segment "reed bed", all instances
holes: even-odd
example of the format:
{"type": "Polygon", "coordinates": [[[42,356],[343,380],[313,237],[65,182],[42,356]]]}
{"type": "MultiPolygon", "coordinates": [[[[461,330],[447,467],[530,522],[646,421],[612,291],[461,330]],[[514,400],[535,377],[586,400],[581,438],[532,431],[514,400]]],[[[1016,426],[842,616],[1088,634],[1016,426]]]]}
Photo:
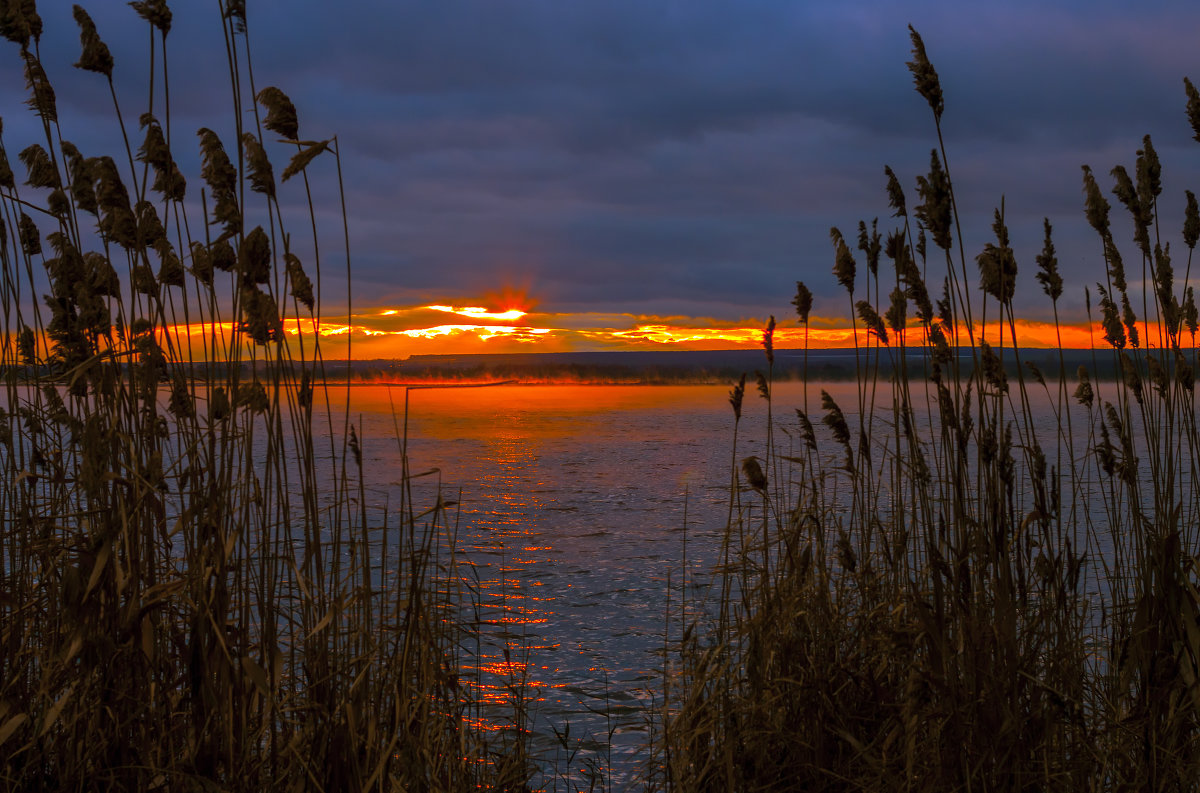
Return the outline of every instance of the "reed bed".
{"type": "Polygon", "coordinates": [[[87,152],[61,127],[53,89],[38,50],[43,24],[32,2],[2,3],[0,31],[24,66],[29,96],[42,136],[22,143],[16,163],[0,148],[0,257],[3,312],[0,362],[0,788],[11,790],[412,790],[519,789],[528,773],[524,756],[470,725],[473,705],[460,680],[460,649],[472,636],[470,607],[455,569],[453,518],[440,495],[432,505],[413,505],[406,464],[380,506],[369,505],[364,492],[361,443],[347,405],[327,387],[320,338],[322,265],[350,268],[349,236],[344,216],[329,229],[313,205],[313,191],[342,195],[338,139],[305,140],[286,94],[255,83],[245,2],[220,2],[232,113],[199,131],[173,129],[168,74],[172,14],[164,0],[133,2],[130,21],[147,29],[147,91],[136,116],[118,101],[113,58],[85,9],[73,7],[81,42],[77,79],[113,101],[112,122],[125,144],[115,152],[87,152]],[[200,146],[201,180],[188,180],[176,162],[178,147],[200,146]],[[271,155],[287,162],[277,178],[271,155]]]}
{"type": "MultiPolygon", "coordinates": [[[[885,170],[891,224],[859,223],[857,239],[832,229],[835,276],[869,342],[861,346],[852,402],[813,392],[786,422],[771,410],[779,441],[762,457],[741,458],[735,437],[746,389],[745,379],[731,393],[735,434],[730,509],[722,562],[708,588],[690,588],[703,616],[685,617],[667,653],[666,700],[655,750],[655,787],[677,791],[860,790],[1191,790],[1200,778],[1200,575],[1196,557],[1200,518],[1200,448],[1195,399],[1197,308],[1189,277],[1200,221],[1194,194],[1164,203],[1180,216],[1160,218],[1161,164],[1147,135],[1131,169],[1112,168],[1112,191],[1131,220],[1110,219],[1111,205],[1091,168],[1083,167],[1084,208],[1107,267],[1087,289],[1088,312],[1100,322],[1091,365],[1072,372],[1025,366],[1016,343],[1015,297],[1018,273],[1001,200],[994,217],[994,238],[966,253],[941,122],[944,104],[940,83],[919,35],[912,30],[912,77],[932,111],[938,140],[912,205],[891,168],[885,170]],[[1182,280],[1173,263],[1169,228],[1180,222],[1187,259],[1182,280]],[[908,374],[906,347],[925,350],[921,374],[908,374]],[[978,330],[984,322],[1002,328],[985,341],[978,330]],[[1092,374],[1105,367],[1119,374],[1109,382],[1092,374]],[[1048,410],[1055,422],[1039,423],[1034,409],[1048,410]],[[1131,230],[1135,248],[1117,244],[1131,230]]],[[[1064,287],[1048,220],[1034,276],[1056,316],[1064,287]]],[[[763,335],[768,367],[756,380],[760,396],[771,402],[772,321],[763,335]]],[[[1200,94],[1185,80],[1188,116],[1200,141],[1200,94]]],[[[813,294],[799,283],[794,303],[800,323],[807,327],[813,294]]]]}

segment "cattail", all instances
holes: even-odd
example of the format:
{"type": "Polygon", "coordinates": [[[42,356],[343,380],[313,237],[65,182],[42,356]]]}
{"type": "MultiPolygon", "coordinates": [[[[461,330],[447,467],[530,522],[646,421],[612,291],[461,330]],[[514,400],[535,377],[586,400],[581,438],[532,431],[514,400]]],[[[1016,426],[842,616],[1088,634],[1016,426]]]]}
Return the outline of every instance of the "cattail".
{"type": "Polygon", "coordinates": [[[839,229],[833,226],[829,232],[835,248],[835,263],[833,272],[837,280],[849,293],[853,294],[856,271],[856,263],[839,229]]]}
{"type": "Polygon", "coordinates": [[[34,222],[26,213],[22,212],[18,224],[19,237],[22,249],[26,256],[35,256],[41,253],[42,249],[39,230],[34,222]]]}
{"type": "Polygon", "coordinates": [[[744,396],[746,376],[743,372],[737,385],[730,391],[729,402],[735,414],[735,422],[739,421],[741,417],[742,407],[744,396]]]}
{"type": "Polygon", "coordinates": [[[48,153],[41,145],[35,143],[30,145],[19,153],[19,158],[26,168],[28,173],[26,184],[36,188],[58,188],[61,184],[57,170],[48,153]]]}
{"type": "Polygon", "coordinates": [[[910,35],[913,46],[912,54],[914,59],[906,64],[913,75],[916,89],[928,102],[935,115],[935,121],[940,121],[944,108],[944,101],[939,79],[936,71],[928,59],[922,39],[915,29],[909,24],[910,35]]]}
{"type": "Polygon", "coordinates": [[[767,479],[756,457],[748,457],[743,459],[742,464],[742,469],[747,481],[751,488],[761,493],[765,493],[767,486],[767,479]]]}
{"type": "Polygon", "coordinates": [[[169,33],[171,27],[173,15],[165,0],[135,0],[129,4],[137,14],[161,32],[164,37],[169,33]]]}
{"type": "Polygon", "coordinates": [[[1091,409],[1094,399],[1094,395],[1087,370],[1085,366],[1081,365],[1078,369],[1078,376],[1079,382],[1074,393],[1074,397],[1078,403],[1091,409]]]}
{"type": "Polygon", "coordinates": [[[931,165],[928,177],[918,176],[918,192],[923,202],[915,208],[916,217],[932,236],[934,244],[948,252],[952,243],[952,207],[949,178],[942,167],[936,148],[931,153],[931,165]]]}
{"type": "Polygon", "coordinates": [[[25,73],[26,83],[32,94],[27,103],[43,121],[53,124],[57,121],[56,101],[54,91],[39,60],[30,51],[24,50],[22,54],[25,60],[25,73]]]}
{"type": "Polygon", "coordinates": [[[237,198],[237,173],[216,133],[206,128],[202,128],[197,132],[200,138],[202,177],[208,185],[214,200],[213,224],[224,224],[226,235],[232,236],[241,232],[242,220],[237,198]]]}
{"type": "Polygon", "coordinates": [[[861,300],[856,303],[856,308],[859,315],[867,327],[868,334],[876,336],[880,343],[887,345],[888,341],[887,331],[882,320],[872,305],[867,300],[861,300]]]}
{"type": "Polygon", "coordinates": [[[1102,324],[1105,340],[1116,349],[1123,349],[1126,344],[1125,331],[1120,321],[1116,304],[1102,285],[1096,284],[1100,295],[1100,306],[1102,313],[1102,324]]]}
{"type": "Polygon", "coordinates": [[[269,280],[271,268],[271,255],[269,239],[261,226],[256,226],[243,240],[238,252],[238,266],[244,283],[251,284],[263,284],[269,280]]]}
{"type": "Polygon", "coordinates": [[[762,344],[764,348],[769,365],[773,365],[774,358],[773,336],[776,326],[775,316],[771,315],[762,335],[762,344]]]}
{"type": "Polygon", "coordinates": [[[286,182],[295,175],[305,170],[312,160],[325,151],[330,151],[329,140],[312,143],[293,156],[281,176],[281,181],[286,182]]]}
{"type": "Polygon", "coordinates": [[[803,282],[797,280],[796,285],[796,293],[792,303],[796,309],[800,322],[807,326],[809,322],[809,318],[813,301],[813,296],[811,292],[803,282]]]}
{"type": "Polygon", "coordinates": [[[1063,292],[1063,280],[1058,271],[1058,264],[1055,247],[1052,241],[1052,227],[1048,219],[1044,217],[1044,243],[1043,250],[1036,258],[1039,268],[1036,278],[1042,285],[1045,293],[1052,301],[1057,302],[1063,292]]]}
{"type": "Polygon", "coordinates": [[[258,138],[248,132],[243,134],[242,141],[247,163],[251,185],[251,189],[273,199],[275,193],[273,171],[270,161],[258,138]]]}
{"type": "Polygon", "coordinates": [[[268,130],[275,132],[290,141],[298,139],[298,122],[295,107],[288,97],[278,87],[268,86],[260,91],[256,98],[257,102],[265,107],[268,111],[263,123],[268,130]]]}
{"type": "Polygon", "coordinates": [[[1109,222],[1108,215],[1111,206],[1103,196],[1099,187],[1089,166],[1083,164],[1085,203],[1085,214],[1090,225],[1106,240],[1109,236],[1109,222]]]}
{"type": "Polygon", "coordinates": [[[1185,91],[1188,99],[1186,109],[1187,115],[1191,126],[1194,132],[1194,139],[1200,142],[1200,94],[1188,78],[1184,76],[1185,91]]]}
{"type": "Polygon", "coordinates": [[[1196,196],[1191,190],[1185,191],[1187,202],[1185,212],[1185,220],[1183,228],[1183,236],[1185,243],[1190,250],[1195,248],[1196,243],[1200,238],[1200,207],[1198,207],[1196,196]]]}
{"type": "Polygon", "coordinates": [[[305,272],[299,259],[293,254],[285,251],[284,258],[286,270],[291,286],[291,292],[292,296],[311,311],[315,304],[312,284],[305,272]]]}
{"type": "Polygon", "coordinates": [[[108,48],[100,38],[93,20],[81,6],[76,3],[73,7],[73,16],[80,30],[81,55],[79,61],[73,65],[77,68],[99,73],[111,79],[114,63],[113,58],[108,48]]]}
{"type": "Polygon", "coordinates": [[[905,197],[899,181],[894,172],[889,166],[885,166],[885,174],[887,177],[887,190],[889,206],[894,210],[893,217],[899,217],[905,215],[906,211],[905,197]]]}

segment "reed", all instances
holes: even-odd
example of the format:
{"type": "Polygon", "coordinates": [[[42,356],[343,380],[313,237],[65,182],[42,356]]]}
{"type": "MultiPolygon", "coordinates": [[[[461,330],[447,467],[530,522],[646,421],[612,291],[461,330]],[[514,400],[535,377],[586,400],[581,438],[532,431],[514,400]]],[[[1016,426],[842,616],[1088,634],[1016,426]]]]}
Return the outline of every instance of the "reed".
{"type": "Polygon", "coordinates": [[[198,143],[172,125],[168,70],[172,14],[163,0],[130,3],[148,32],[147,92],[140,113],[127,114],[113,84],[114,58],[85,10],[73,7],[81,38],[80,78],[110,93],[125,152],[88,152],[68,140],[38,48],[43,23],[32,2],[5,3],[0,30],[22,62],[41,137],[20,148],[21,178],[0,147],[0,304],[0,380],[0,787],[9,790],[447,790],[519,787],[527,769],[468,719],[473,703],[460,678],[460,649],[473,634],[455,564],[453,522],[444,499],[421,511],[414,505],[407,465],[380,507],[367,502],[362,436],[326,379],[320,337],[322,257],[351,266],[345,213],[330,233],[319,224],[312,191],[343,195],[338,139],[302,140],[295,109],[280,89],[256,85],[245,3],[220,2],[232,114],[198,131],[202,180],[189,182],[175,161],[177,148],[198,143]],[[291,155],[277,182],[271,156],[291,155]]]}
{"type": "MultiPolygon", "coordinates": [[[[1019,272],[1001,201],[994,214],[993,235],[971,262],[965,250],[941,122],[946,103],[920,35],[911,30],[915,86],[933,113],[938,142],[911,206],[893,170],[886,168],[888,201],[895,220],[882,251],[893,272],[862,283],[847,240],[834,229],[834,274],[873,339],[848,402],[823,391],[820,422],[798,409],[799,454],[738,468],[736,440],[723,564],[714,573],[707,616],[688,619],[667,652],[667,696],[654,749],[663,767],[651,786],[676,791],[857,790],[1188,790],[1200,779],[1200,575],[1196,562],[1200,505],[1200,439],[1195,418],[1196,314],[1190,271],[1200,220],[1193,194],[1175,222],[1160,216],[1161,164],[1147,135],[1130,170],[1114,167],[1112,193],[1129,214],[1135,249],[1123,255],[1108,202],[1093,170],[1083,167],[1084,210],[1106,264],[1097,292],[1104,338],[1092,350],[1092,367],[1046,372],[1021,360],[1013,301],[1019,272]],[[1177,277],[1167,227],[1182,219],[1187,260],[1182,280],[1177,277]],[[908,374],[906,344],[925,349],[928,377],[908,374]],[[869,362],[872,352],[892,360],[885,379],[869,362]],[[1050,427],[1035,421],[1034,405],[1056,417],[1050,427]],[[887,304],[880,301],[879,277],[890,280],[887,304]],[[1118,372],[1111,382],[1095,379],[1097,369],[1118,372]],[[984,340],[981,323],[1001,328],[984,340]]],[[[1057,315],[1063,285],[1048,219],[1035,276],[1057,315]]],[[[1189,118],[1200,141],[1200,93],[1186,80],[1189,118]]],[[[799,283],[794,305],[806,326],[812,292],[799,283]]],[[[878,263],[879,249],[861,222],[859,250],[878,263]]],[[[741,387],[735,390],[735,440],[740,418],[741,387]]]]}

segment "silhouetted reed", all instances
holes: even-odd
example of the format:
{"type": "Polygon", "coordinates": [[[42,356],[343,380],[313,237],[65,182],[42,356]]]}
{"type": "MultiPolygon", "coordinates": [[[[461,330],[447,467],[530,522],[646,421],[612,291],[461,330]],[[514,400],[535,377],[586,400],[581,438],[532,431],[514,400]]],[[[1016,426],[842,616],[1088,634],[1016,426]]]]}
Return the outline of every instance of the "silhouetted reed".
{"type": "Polygon", "coordinates": [[[91,153],[67,141],[37,45],[43,25],[32,2],[3,3],[0,33],[17,45],[43,138],[20,149],[21,185],[0,147],[0,290],[4,329],[0,339],[0,470],[0,787],[10,790],[446,790],[519,787],[529,772],[523,759],[470,725],[459,651],[470,631],[443,499],[421,512],[413,506],[406,467],[388,509],[367,505],[359,435],[326,383],[319,335],[321,254],[308,179],[342,182],[337,140],[299,142],[295,107],[278,88],[255,89],[243,2],[220,3],[235,111],[224,123],[200,129],[201,181],[187,183],[172,150],[193,137],[173,135],[167,72],[171,11],[163,0],[130,3],[150,29],[149,105],[138,116],[142,140],[129,139],[112,81],[114,60],[88,13],[75,6],[82,48],[76,67],[107,79],[126,153],[91,153]],[[264,128],[297,148],[281,178],[304,177],[312,248],[305,249],[279,196],[264,128]],[[244,152],[231,160],[221,137],[244,152]]]}
{"type": "MultiPolygon", "coordinates": [[[[1113,193],[1130,215],[1142,290],[1132,294],[1104,194],[1091,169],[1083,166],[1084,210],[1106,264],[1097,291],[1104,346],[1092,349],[1093,365],[1069,374],[1060,349],[1057,373],[1021,360],[1014,303],[1018,272],[1001,201],[971,276],[940,123],[945,106],[940,81],[915,30],[911,74],[934,115],[938,141],[911,210],[899,181],[887,167],[887,198],[897,224],[884,247],[895,280],[880,303],[876,224],[858,226],[875,293],[860,283],[852,250],[834,228],[833,273],[870,336],[851,406],[822,391],[820,428],[798,409],[802,454],[736,466],[740,392],[737,388],[730,522],[707,616],[686,621],[667,655],[667,699],[655,754],[664,765],[655,785],[678,791],[863,790],[1189,790],[1200,780],[1200,576],[1195,562],[1200,522],[1200,436],[1195,419],[1195,306],[1189,277],[1200,221],[1191,192],[1182,220],[1187,266],[1179,283],[1160,214],[1161,164],[1147,135],[1131,169],[1113,168],[1113,193]],[[906,343],[925,349],[928,377],[909,375],[906,343]],[[870,355],[893,359],[882,382],[870,355]],[[1096,380],[1095,369],[1116,373],[1112,380],[1096,380]],[[1034,412],[1055,417],[1048,430],[1034,412]]],[[[1064,288],[1048,219],[1036,277],[1055,312],[1064,288]]],[[[1189,117],[1200,141],[1200,98],[1186,80],[1189,117]]],[[[800,283],[794,305],[806,327],[812,294],[800,283]]]]}

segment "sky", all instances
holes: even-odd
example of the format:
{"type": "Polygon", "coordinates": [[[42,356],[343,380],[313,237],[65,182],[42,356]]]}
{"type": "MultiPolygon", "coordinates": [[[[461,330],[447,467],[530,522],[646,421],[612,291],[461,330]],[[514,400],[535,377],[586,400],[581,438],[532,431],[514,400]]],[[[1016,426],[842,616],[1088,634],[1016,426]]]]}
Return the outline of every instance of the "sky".
{"type": "MultiPolygon", "coordinates": [[[[1085,322],[1083,287],[1104,279],[1101,247],[1082,215],[1081,164],[1091,164],[1107,191],[1113,165],[1132,166],[1143,135],[1150,133],[1163,164],[1162,227],[1182,271],[1186,252],[1179,240],[1185,188],[1199,189],[1200,150],[1185,117],[1184,75],[1200,80],[1200,5],[1184,2],[807,2],[796,0],[440,0],[378,1],[248,0],[248,21],[255,84],[279,86],[296,104],[303,139],[338,138],[349,223],[353,317],[347,318],[336,176],[324,162],[315,199],[323,232],[324,310],[329,330],[351,328],[373,358],[432,352],[749,346],[770,314],[779,319],[781,347],[801,343],[790,300],[800,279],[815,293],[812,327],[845,344],[851,302],[833,277],[832,225],[854,238],[859,220],[895,227],[886,199],[884,165],[896,170],[911,205],[937,139],[931,113],[911,82],[909,24],[920,30],[945,92],[943,130],[970,261],[991,238],[990,216],[1003,199],[1022,278],[1016,303],[1032,343],[1043,343],[1052,307],[1032,279],[1045,216],[1050,219],[1067,288],[1059,309],[1066,324],[1085,322]]],[[[217,2],[176,2],[168,47],[172,130],[193,203],[201,182],[193,131],[209,125],[232,146],[231,101],[217,2]]],[[[69,3],[43,3],[42,58],[58,94],[64,134],[88,154],[120,141],[103,78],[71,69],[80,47],[69,3]]],[[[116,60],[116,89],[131,124],[147,101],[148,26],[122,3],[104,2],[88,8],[116,60]]],[[[0,110],[10,160],[38,132],[25,100],[16,46],[0,46],[0,110]]],[[[1117,242],[1133,257],[1132,226],[1111,197],[1117,242]]],[[[285,205],[299,209],[304,193],[296,180],[280,189],[285,205]]]]}

